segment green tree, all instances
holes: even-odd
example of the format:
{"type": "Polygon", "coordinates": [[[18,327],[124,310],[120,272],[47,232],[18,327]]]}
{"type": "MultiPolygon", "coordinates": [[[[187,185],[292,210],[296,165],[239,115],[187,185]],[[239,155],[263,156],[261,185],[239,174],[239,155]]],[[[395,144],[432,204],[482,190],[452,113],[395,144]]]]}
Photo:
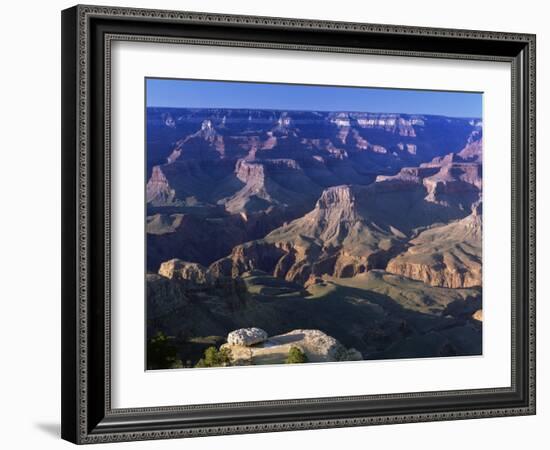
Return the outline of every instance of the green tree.
{"type": "Polygon", "coordinates": [[[183,363],[178,357],[177,349],[170,341],[169,337],[161,331],[158,331],[154,336],[147,341],[147,369],[164,369],[179,368],[183,367],[183,363]]]}
{"type": "Polygon", "coordinates": [[[230,349],[226,348],[222,348],[219,350],[214,346],[209,346],[204,352],[204,356],[199,360],[195,366],[199,368],[204,367],[223,367],[231,365],[231,353],[230,349]]]}
{"type": "Polygon", "coordinates": [[[299,348],[294,346],[292,346],[289,351],[288,356],[285,361],[285,363],[290,364],[301,363],[305,363],[308,361],[307,357],[303,351],[299,348]]]}

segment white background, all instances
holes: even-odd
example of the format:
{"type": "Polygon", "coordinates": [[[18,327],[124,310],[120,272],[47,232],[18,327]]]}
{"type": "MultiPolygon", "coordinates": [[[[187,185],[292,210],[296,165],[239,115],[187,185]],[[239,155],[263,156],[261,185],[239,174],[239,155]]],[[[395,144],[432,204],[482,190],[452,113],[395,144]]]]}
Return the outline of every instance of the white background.
{"type": "Polygon", "coordinates": [[[509,63],[414,58],[234,48],[116,42],[112,49],[112,228],[112,347],[113,375],[112,404],[114,408],[126,408],[183,404],[212,403],[410,392],[510,386],[511,360],[510,340],[511,198],[501,194],[510,191],[510,128],[511,107],[510,103],[511,75],[509,63]],[[229,369],[144,371],[144,308],[139,304],[145,296],[143,278],[145,256],[143,243],[144,229],[144,200],[137,192],[143,192],[144,132],[135,126],[144,123],[143,86],[145,76],[180,77],[321,84],[360,85],[483,92],[484,163],[483,298],[484,305],[483,356],[341,363],[337,364],[257,367],[237,367],[229,369]],[[326,380],[345,379],[345,383],[332,384],[326,380]],[[191,385],[194,389],[180,389],[191,385]]]}
{"type": "MultiPolygon", "coordinates": [[[[1,431],[0,442],[4,448],[69,448],[69,444],[59,440],[60,249],[60,26],[59,9],[71,6],[71,2],[53,0],[48,2],[11,2],[3,6],[3,25],[0,29],[2,50],[1,92],[2,174],[2,214],[0,238],[2,282],[1,286],[2,316],[0,331],[2,366],[0,390],[1,431]]],[[[346,2],[301,2],[281,0],[275,2],[239,1],[141,1],[123,2],[112,0],[106,4],[280,16],[525,32],[538,33],[538,171],[540,181],[538,187],[538,273],[539,277],[538,302],[539,325],[549,314],[545,276],[550,268],[545,253],[550,251],[548,234],[543,233],[550,218],[544,194],[550,187],[544,168],[550,165],[548,128],[550,97],[548,85],[543,82],[550,76],[548,57],[550,36],[544,2],[522,1],[481,2],[465,0],[442,5],[440,1],[346,2]]],[[[538,416],[300,432],[218,437],[192,440],[116,444],[120,448],[184,448],[195,449],[224,448],[259,448],[272,449],[304,447],[333,448],[345,442],[350,447],[430,449],[500,448],[543,448],[550,416],[550,392],[545,382],[548,378],[550,328],[540,325],[538,332],[538,416]]]]}

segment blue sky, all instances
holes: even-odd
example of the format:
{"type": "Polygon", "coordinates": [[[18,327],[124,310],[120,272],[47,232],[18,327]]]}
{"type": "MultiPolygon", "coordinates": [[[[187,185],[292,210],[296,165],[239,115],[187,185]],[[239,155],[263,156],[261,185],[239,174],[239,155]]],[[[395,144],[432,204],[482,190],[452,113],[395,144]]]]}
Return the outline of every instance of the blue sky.
{"type": "Polygon", "coordinates": [[[238,82],[167,79],[147,78],[147,107],[231,108],[301,110],[344,111],[376,112],[443,115],[457,117],[482,117],[482,94],[461,92],[351,87],[342,87],[238,82]]]}

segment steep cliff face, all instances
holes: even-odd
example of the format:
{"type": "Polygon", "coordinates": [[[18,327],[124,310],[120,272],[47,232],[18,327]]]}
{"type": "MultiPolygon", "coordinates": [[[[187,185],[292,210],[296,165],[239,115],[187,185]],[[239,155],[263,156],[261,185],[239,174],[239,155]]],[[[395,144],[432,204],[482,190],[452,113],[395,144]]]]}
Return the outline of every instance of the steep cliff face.
{"type": "Polygon", "coordinates": [[[272,272],[279,259],[284,255],[284,251],[275,246],[265,242],[259,241],[252,241],[234,247],[230,255],[217,261],[210,265],[208,270],[214,277],[227,276],[236,277],[245,272],[255,270],[261,270],[267,272],[272,272]]]}
{"type": "Polygon", "coordinates": [[[481,166],[478,164],[451,163],[443,165],[437,173],[429,177],[423,179],[423,183],[427,191],[426,201],[443,204],[455,203],[467,207],[461,202],[465,200],[471,204],[472,200],[477,198],[481,189],[481,166]]]}
{"type": "Polygon", "coordinates": [[[311,180],[296,161],[289,159],[243,160],[236,161],[235,176],[244,185],[231,196],[222,199],[217,203],[224,204],[226,210],[231,213],[248,213],[256,211],[264,211],[274,207],[291,209],[298,206],[302,213],[313,204],[321,189],[318,185],[311,180]]]}
{"type": "Polygon", "coordinates": [[[246,160],[238,160],[235,169],[235,174],[237,178],[241,181],[246,184],[248,183],[263,184],[265,180],[265,174],[264,167],[262,164],[250,162],[246,160]]]}
{"type": "Polygon", "coordinates": [[[175,258],[171,260],[163,262],[160,266],[158,273],[160,275],[170,279],[185,281],[189,286],[198,286],[205,285],[212,282],[212,280],[209,276],[205,267],[200,264],[181,260],[179,259],[175,258]]]}
{"type": "Polygon", "coordinates": [[[421,233],[414,239],[410,241],[411,246],[405,252],[390,260],[387,266],[386,271],[421,281],[432,286],[455,288],[482,286],[482,222],[480,205],[476,205],[469,216],[461,220],[446,225],[433,227],[421,233]]]}
{"type": "Polygon", "coordinates": [[[175,192],[170,185],[160,166],[154,166],[152,172],[152,174],[146,186],[146,202],[172,203],[175,197],[175,192]]]}
{"type": "Polygon", "coordinates": [[[177,141],[171,153],[167,158],[167,163],[170,164],[180,159],[213,159],[224,158],[226,155],[226,145],[224,137],[215,130],[211,120],[204,120],[201,125],[200,129],[196,132],[184,138],[177,141]]]}
{"type": "Polygon", "coordinates": [[[416,137],[416,133],[414,125],[418,126],[424,123],[423,119],[414,116],[409,118],[396,114],[355,114],[353,116],[357,122],[358,126],[362,128],[380,129],[401,136],[416,137]]]}
{"type": "Polygon", "coordinates": [[[337,239],[342,233],[339,227],[341,226],[345,228],[359,220],[359,215],[356,202],[356,195],[351,187],[346,185],[332,187],[324,190],[317,203],[314,210],[308,218],[309,220],[303,221],[303,225],[311,227],[306,234],[317,235],[324,241],[330,244],[331,239],[337,239]]]}
{"type": "Polygon", "coordinates": [[[465,146],[460,152],[456,153],[460,158],[466,161],[476,161],[481,163],[482,159],[483,135],[481,128],[473,130],[468,139],[465,146]]]}
{"type": "Polygon", "coordinates": [[[405,184],[421,184],[426,191],[425,200],[432,203],[439,204],[443,206],[456,207],[464,209],[470,209],[473,203],[477,202],[482,186],[482,171],[481,164],[477,162],[464,163],[452,153],[443,157],[434,158],[431,162],[422,164],[418,167],[410,167],[402,168],[397,175],[389,176],[377,176],[377,182],[384,182],[397,188],[401,187],[405,184]]]}

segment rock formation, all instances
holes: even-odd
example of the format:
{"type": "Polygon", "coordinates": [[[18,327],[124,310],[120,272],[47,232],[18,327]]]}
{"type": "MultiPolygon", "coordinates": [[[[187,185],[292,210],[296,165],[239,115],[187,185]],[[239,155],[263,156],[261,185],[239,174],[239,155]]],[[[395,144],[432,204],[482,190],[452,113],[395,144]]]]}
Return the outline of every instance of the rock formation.
{"type": "Polygon", "coordinates": [[[230,349],[234,365],[243,365],[280,364],[284,363],[291,348],[296,347],[304,352],[308,362],[328,362],[361,360],[363,355],[354,349],[347,349],[335,339],[319,330],[313,329],[307,330],[298,329],[285,333],[267,338],[255,345],[230,341],[222,347],[230,349]]]}
{"type": "Polygon", "coordinates": [[[160,166],[153,167],[151,178],[148,181],[146,188],[146,196],[147,202],[172,203],[175,197],[175,191],[171,187],[160,166]]]}
{"type": "Polygon", "coordinates": [[[212,281],[208,273],[206,268],[198,263],[196,263],[185,261],[175,258],[161,264],[159,269],[158,274],[167,278],[171,279],[187,281],[194,285],[203,285],[211,282],[212,281]]]}
{"type": "Polygon", "coordinates": [[[390,260],[387,266],[386,271],[422,281],[428,285],[455,288],[482,286],[482,222],[479,205],[475,205],[471,215],[463,219],[446,225],[436,226],[420,233],[417,237],[410,241],[411,246],[403,253],[390,260]]]}
{"type": "Polygon", "coordinates": [[[263,330],[259,328],[253,327],[251,328],[243,328],[230,332],[227,337],[227,344],[234,346],[246,346],[246,347],[266,341],[268,337],[267,333],[263,330]]]}
{"type": "Polygon", "coordinates": [[[483,310],[481,309],[478,310],[473,313],[472,318],[480,322],[484,321],[483,320],[483,310]]]}
{"type": "Polygon", "coordinates": [[[482,145],[483,147],[482,130],[480,129],[475,129],[469,136],[465,146],[461,151],[456,154],[461,158],[466,161],[473,161],[482,162],[482,145]]]}
{"type": "Polygon", "coordinates": [[[309,179],[296,161],[287,159],[270,159],[268,160],[238,160],[235,169],[235,177],[245,185],[231,196],[220,200],[218,203],[224,204],[227,211],[231,213],[242,212],[251,212],[265,210],[275,207],[292,208],[297,204],[312,205],[321,190],[321,188],[309,179]]]}

